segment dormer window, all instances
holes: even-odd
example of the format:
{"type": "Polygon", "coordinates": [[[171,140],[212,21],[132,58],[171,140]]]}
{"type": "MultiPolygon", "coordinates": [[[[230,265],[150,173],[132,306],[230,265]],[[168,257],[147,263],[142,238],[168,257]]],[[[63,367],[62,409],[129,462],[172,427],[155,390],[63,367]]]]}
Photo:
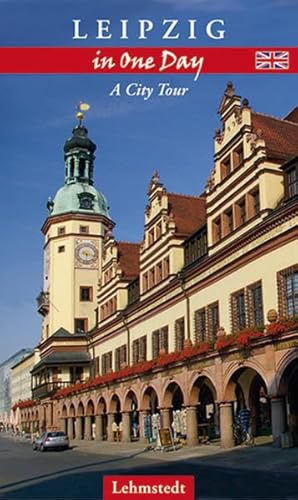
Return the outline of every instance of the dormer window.
{"type": "Polygon", "coordinates": [[[79,203],[79,208],[81,209],[92,210],[94,206],[94,200],[95,198],[93,194],[84,192],[79,194],[78,193],[79,203]]]}

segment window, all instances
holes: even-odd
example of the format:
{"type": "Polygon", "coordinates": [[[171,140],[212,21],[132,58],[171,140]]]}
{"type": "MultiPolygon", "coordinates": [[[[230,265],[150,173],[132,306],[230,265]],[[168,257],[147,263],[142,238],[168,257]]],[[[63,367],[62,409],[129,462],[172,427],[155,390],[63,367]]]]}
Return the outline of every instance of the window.
{"type": "Polygon", "coordinates": [[[146,360],[147,358],[147,341],[146,336],[142,336],[141,338],[134,340],[132,344],[133,358],[133,364],[136,364],[146,360]]]}
{"type": "Polygon", "coordinates": [[[227,235],[231,233],[233,230],[233,213],[232,208],[230,208],[224,212],[223,217],[223,235],[227,235]]]}
{"type": "Polygon", "coordinates": [[[288,193],[287,193],[289,198],[294,196],[298,194],[298,167],[297,165],[288,170],[287,173],[287,189],[288,193]]]}
{"type": "Polygon", "coordinates": [[[235,150],[234,150],[232,154],[233,156],[233,169],[235,169],[239,167],[243,162],[244,158],[243,147],[243,145],[242,145],[235,150]]]}
{"type": "Polygon", "coordinates": [[[83,333],[88,331],[88,318],[75,318],[74,323],[74,327],[75,333],[83,333]]]}
{"type": "Polygon", "coordinates": [[[180,318],[175,321],[175,351],[179,351],[183,350],[184,346],[185,332],[184,317],[180,318]]]}
{"type": "Polygon", "coordinates": [[[207,307],[208,319],[208,339],[212,341],[216,339],[217,332],[219,327],[219,307],[218,302],[212,304],[207,307]]]}
{"type": "Polygon", "coordinates": [[[58,253],[62,253],[65,252],[65,246],[64,245],[62,246],[58,246],[58,253]]]}
{"type": "Polygon", "coordinates": [[[153,244],[154,242],[154,228],[152,229],[148,232],[148,244],[149,246],[153,244]]]}
{"type": "Polygon", "coordinates": [[[74,177],[74,173],[75,163],[74,158],[71,158],[70,163],[70,178],[73,178],[74,177]]]}
{"type": "Polygon", "coordinates": [[[118,371],[121,369],[121,366],[127,363],[127,346],[124,344],[116,349],[115,352],[115,370],[118,371]]]}
{"type": "Polygon", "coordinates": [[[138,278],[130,283],[129,282],[128,289],[128,305],[129,305],[135,302],[139,299],[140,293],[140,285],[139,278],[138,278]]]}
{"type": "Polygon", "coordinates": [[[298,264],[292,267],[282,271],[278,273],[278,288],[279,308],[279,312],[281,317],[294,317],[298,315],[298,264]]]}
{"type": "Polygon", "coordinates": [[[202,308],[194,312],[195,333],[195,342],[199,342],[207,340],[207,329],[206,316],[206,312],[205,308],[202,308]]]}
{"type": "Polygon", "coordinates": [[[83,380],[83,367],[76,367],[72,366],[71,368],[70,366],[70,382],[73,383],[83,380]]]}
{"type": "Polygon", "coordinates": [[[230,155],[229,157],[222,161],[221,164],[221,180],[224,180],[231,172],[231,164],[230,155]]]}
{"type": "Polygon", "coordinates": [[[152,359],[154,359],[158,357],[159,355],[159,336],[160,332],[159,330],[152,332],[152,359]]]}
{"type": "Polygon", "coordinates": [[[117,297],[116,295],[104,303],[101,307],[100,312],[101,316],[101,320],[103,320],[115,313],[117,309],[117,297]]]}
{"type": "Polygon", "coordinates": [[[155,284],[155,269],[153,268],[152,267],[149,271],[149,288],[152,288],[155,284]]]}
{"type": "Polygon", "coordinates": [[[170,268],[169,257],[168,257],[163,260],[163,277],[164,279],[168,277],[169,275],[170,268]]]}
{"type": "Polygon", "coordinates": [[[159,239],[161,237],[162,233],[162,224],[160,221],[156,226],[156,239],[159,239]]]}
{"type": "Polygon", "coordinates": [[[253,217],[259,213],[260,211],[260,199],[259,190],[258,188],[253,191],[249,193],[248,192],[247,199],[248,202],[247,207],[247,219],[249,219],[253,217]]]}
{"type": "Polygon", "coordinates": [[[221,237],[221,221],[219,216],[218,218],[213,221],[212,225],[213,239],[213,243],[220,241],[221,237]]]}
{"type": "Polygon", "coordinates": [[[249,319],[249,326],[261,326],[264,324],[263,307],[262,288],[261,281],[257,283],[253,284],[248,287],[249,319]]]}
{"type": "Polygon", "coordinates": [[[148,288],[148,273],[144,273],[143,278],[143,291],[146,292],[148,288]]]}
{"type": "Polygon", "coordinates": [[[85,287],[81,286],[80,289],[80,301],[87,302],[92,301],[93,299],[93,288],[91,287],[85,287]]]}
{"type": "Polygon", "coordinates": [[[235,209],[236,223],[236,227],[239,227],[243,225],[246,221],[246,211],[245,198],[244,198],[237,203],[236,202],[235,209]]]}
{"type": "Polygon", "coordinates": [[[158,357],[161,351],[168,352],[168,326],[166,326],[162,328],[153,332],[152,335],[152,359],[154,359],[158,357]]]}
{"type": "Polygon", "coordinates": [[[95,374],[96,376],[100,374],[100,358],[101,357],[97,356],[94,361],[95,361],[95,374]]]}
{"type": "Polygon", "coordinates": [[[232,328],[233,332],[236,332],[246,327],[247,325],[246,316],[245,297],[245,293],[244,289],[232,294],[232,328]]]}
{"type": "Polygon", "coordinates": [[[81,225],[80,224],[79,231],[81,233],[88,234],[89,232],[89,226],[81,225]]]}
{"type": "Polygon", "coordinates": [[[156,277],[156,283],[158,283],[162,281],[162,264],[160,261],[156,266],[156,273],[155,271],[156,277]]]}
{"type": "Polygon", "coordinates": [[[194,235],[188,240],[186,241],[184,246],[185,250],[185,265],[189,265],[202,257],[207,254],[207,232],[205,228],[194,235]]]}
{"type": "Polygon", "coordinates": [[[253,209],[254,215],[258,214],[260,210],[260,202],[259,189],[258,189],[252,193],[253,203],[253,209]]]}
{"type": "Polygon", "coordinates": [[[65,234],[66,230],[65,226],[60,226],[62,227],[58,227],[57,232],[57,234],[58,236],[63,235],[65,234]]]}
{"type": "Polygon", "coordinates": [[[112,370],[112,351],[109,351],[109,352],[102,355],[102,375],[104,375],[112,370]]]}
{"type": "Polygon", "coordinates": [[[85,176],[85,160],[82,158],[80,158],[79,163],[79,176],[80,178],[84,178],[85,176]]]}

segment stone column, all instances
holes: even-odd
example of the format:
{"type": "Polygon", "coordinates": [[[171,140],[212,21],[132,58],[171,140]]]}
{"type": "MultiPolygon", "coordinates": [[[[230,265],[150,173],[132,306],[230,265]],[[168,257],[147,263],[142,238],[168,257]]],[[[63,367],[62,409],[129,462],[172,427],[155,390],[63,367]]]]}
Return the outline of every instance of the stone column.
{"type": "Polygon", "coordinates": [[[85,419],[85,439],[87,440],[91,440],[92,438],[92,425],[91,416],[86,416],[85,419]]]}
{"type": "Polygon", "coordinates": [[[164,428],[171,428],[170,415],[170,408],[162,408],[160,409],[161,421],[161,427],[164,428]]]}
{"type": "Polygon", "coordinates": [[[147,438],[144,437],[144,417],[148,415],[149,415],[149,410],[141,410],[139,413],[139,441],[142,443],[147,443],[147,438]]]}
{"type": "Polygon", "coordinates": [[[112,429],[112,425],[114,421],[114,413],[109,413],[108,415],[107,432],[107,440],[113,442],[114,440],[114,438],[112,429]]]}
{"type": "Polygon", "coordinates": [[[123,442],[130,442],[131,440],[131,423],[130,412],[122,412],[122,422],[123,426],[122,439],[123,442]]]}
{"type": "Polygon", "coordinates": [[[61,421],[61,426],[62,430],[66,435],[67,433],[67,418],[62,418],[61,421]]]}
{"type": "Polygon", "coordinates": [[[280,397],[276,397],[271,399],[271,413],[272,429],[273,443],[277,446],[281,446],[281,435],[286,429],[286,415],[284,399],[280,397]]]}
{"type": "Polygon", "coordinates": [[[83,417],[81,416],[80,416],[76,418],[76,439],[78,440],[82,440],[83,438],[82,432],[83,430],[83,420],[82,422],[83,417]]]}
{"type": "Polygon", "coordinates": [[[220,422],[221,444],[221,448],[230,448],[234,447],[233,427],[233,423],[232,402],[224,402],[220,404],[220,422]]]}
{"type": "Polygon", "coordinates": [[[73,417],[69,417],[68,422],[67,428],[69,440],[73,440],[74,438],[74,422],[73,417]]]}
{"type": "Polygon", "coordinates": [[[101,441],[103,440],[103,417],[101,413],[100,415],[96,415],[95,419],[96,429],[96,440],[101,441]]]}
{"type": "Polygon", "coordinates": [[[190,446],[194,446],[198,445],[198,427],[197,414],[197,410],[195,406],[189,406],[191,407],[187,407],[187,415],[187,445],[190,446]]]}

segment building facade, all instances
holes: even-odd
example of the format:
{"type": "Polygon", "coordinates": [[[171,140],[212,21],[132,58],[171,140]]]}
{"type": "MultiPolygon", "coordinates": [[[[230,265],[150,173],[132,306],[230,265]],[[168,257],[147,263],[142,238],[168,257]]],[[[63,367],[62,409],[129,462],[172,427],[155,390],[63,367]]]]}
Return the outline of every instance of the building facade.
{"type": "Polygon", "coordinates": [[[95,146],[88,137],[86,128],[79,124],[65,145],[65,185],[49,203],[49,215],[43,227],[45,238],[45,283],[39,308],[43,316],[43,340],[40,346],[40,361],[33,369],[33,399],[21,412],[22,421],[63,428],[73,439],[113,439],[113,423],[121,424],[123,440],[156,436],[158,427],[170,428],[192,445],[205,438],[206,432],[220,438],[223,447],[233,446],[233,418],[244,405],[250,408],[253,434],[272,433],[274,442],[281,444],[286,434],[298,444],[298,400],[295,387],[298,367],[298,300],[297,217],[298,113],[296,108],[283,119],[253,112],[247,99],[241,100],[229,81],[219,108],[221,128],[215,131],[214,165],[204,192],[198,196],[187,196],[168,192],[155,171],[148,189],[144,238],[139,244],[116,241],[112,232],[114,224],[109,217],[105,197],[93,189],[93,165],[95,146]]]}
{"type": "Polygon", "coordinates": [[[0,368],[0,422],[5,426],[11,424],[12,391],[11,369],[15,364],[28,355],[32,350],[28,348],[23,348],[10,357],[8,359],[1,363],[0,368]]]}

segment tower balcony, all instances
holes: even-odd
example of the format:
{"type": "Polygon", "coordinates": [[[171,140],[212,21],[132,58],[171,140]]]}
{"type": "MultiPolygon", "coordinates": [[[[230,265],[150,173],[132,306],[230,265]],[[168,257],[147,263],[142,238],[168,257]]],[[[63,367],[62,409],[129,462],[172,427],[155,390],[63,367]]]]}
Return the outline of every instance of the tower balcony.
{"type": "Polygon", "coordinates": [[[39,313],[43,316],[45,316],[48,314],[49,310],[49,293],[47,292],[41,291],[36,300],[37,300],[37,309],[39,313]]]}

